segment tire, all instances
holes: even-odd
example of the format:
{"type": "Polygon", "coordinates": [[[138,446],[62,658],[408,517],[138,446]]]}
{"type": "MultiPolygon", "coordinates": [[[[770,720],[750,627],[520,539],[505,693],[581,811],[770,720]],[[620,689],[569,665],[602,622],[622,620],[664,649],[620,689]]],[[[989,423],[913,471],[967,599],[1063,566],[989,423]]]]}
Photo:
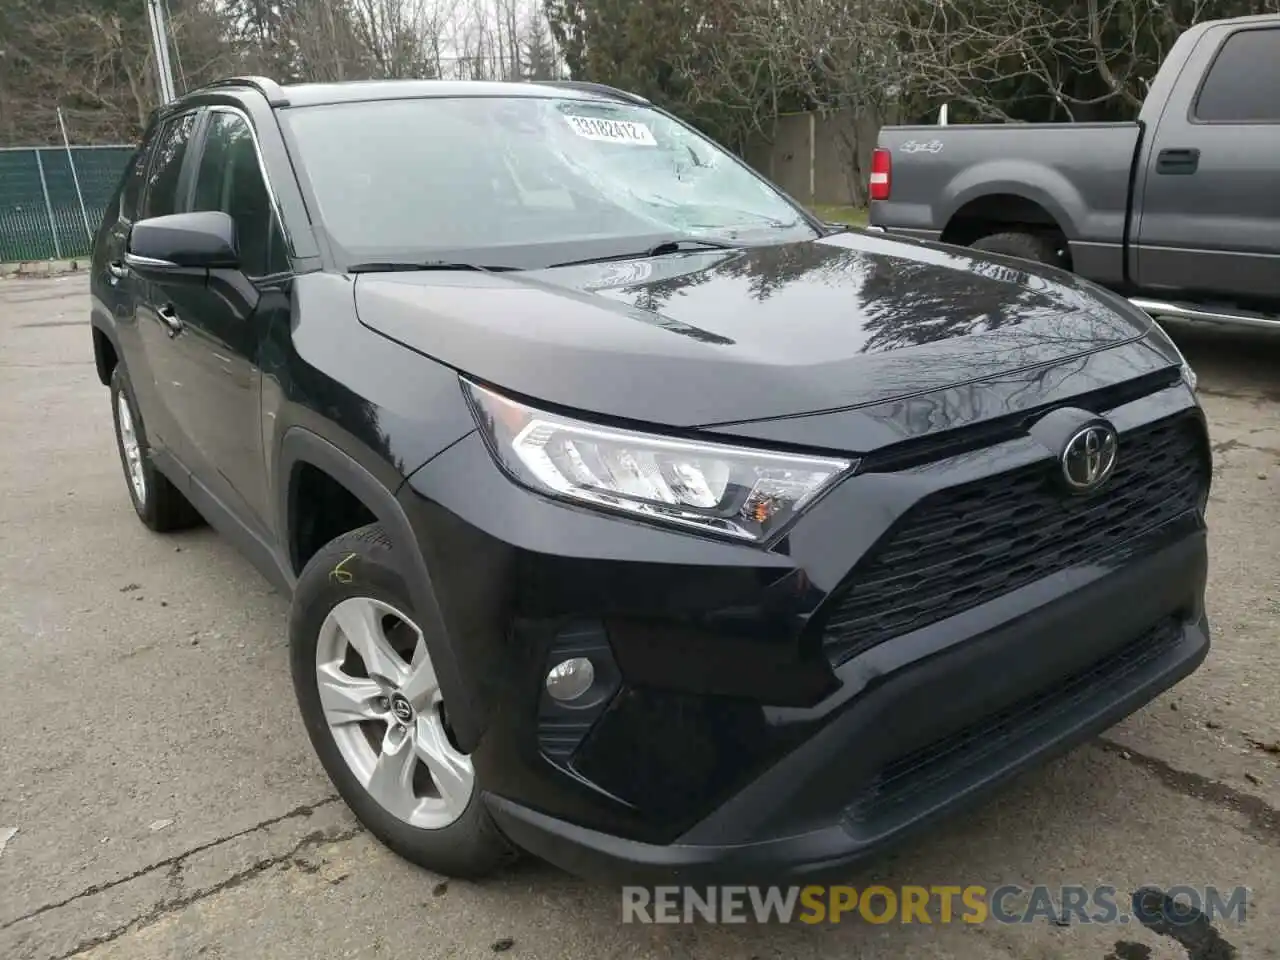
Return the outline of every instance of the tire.
{"type": "Polygon", "coordinates": [[[114,429],[120,458],[130,499],[139,518],[149,529],[161,533],[187,529],[202,524],[204,520],[183,494],[153,463],[145,429],[131,383],[122,364],[117,364],[112,373],[110,388],[114,429]]]}
{"type": "Polygon", "coordinates": [[[336,789],[363,825],[396,854],[421,867],[452,877],[478,878],[492,873],[518,856],[491,818],[469,761],[451,744],[445,707],[437,690],[426,694],[401,672],[399,684],[385,680],[391,672],[424,664],[434,678],[427,641],[417,624],[412,599],[397,565],[392,542],[380,525],[373,524],[334,538],[307,563],[297,583],[290,614],[291,671],[299,707],[312,745],[336,789]],[[393,707],[403,692],[410,720],[397,721],[393,707]],[[371,637],[376,649],[371,657],[364,656],[371,637]],[[464,769],[469,772],[469,789],[463,793],[464,769]],[[399,662],[388,660],[384,640],[399,662]],[[381,658],[372,670],[367,662],[381,658]]]}
{"type": "Polygon", "coordinates": [[[1020,258],[1061,268],[1065,267],[1064,257],[1059,253],[1058,245],[1053,238],[1044,235],[1024,232],[1005,232],[992,234],[978,239],[970,245],[972,249],[1020,258]]]}

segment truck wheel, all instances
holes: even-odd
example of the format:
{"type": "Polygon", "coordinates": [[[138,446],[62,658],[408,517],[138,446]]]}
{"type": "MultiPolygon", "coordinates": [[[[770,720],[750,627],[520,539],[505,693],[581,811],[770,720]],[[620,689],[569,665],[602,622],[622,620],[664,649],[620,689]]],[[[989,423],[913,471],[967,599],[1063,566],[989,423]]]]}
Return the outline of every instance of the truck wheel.
{"type": "Polygon", "coordinates": [[[110,388],[116,439],[131,501],[140,520],[154,532],[170,532],[200,525],[204,520],[178,488],[153,465],[146,433],[129,378],[122,364],[117,364],[112,374],[110,388]]]}
{"type": "Polygon", "coordinates": [[[308,562],[298,580],[290,615],[291,670],[296,694],[309,738],[332,783],[361,822],[392,851],[420,866],[449,876],[473,878],[489,874],[515,857],[515,851],[489,816],[471,759],[455,747],[427,642],[395,559],[392,542],[378,523],[336,537],[308,562]]]}
{"type": "Polygon", "coordinates": [[[1064,257],[1060,254],[1057,243],[1051,238],[1044,235],[1022,232],[1006,232],[988,235],[977,240],[970,245],[972,249],[993,253],[1012,256],[1057,267],[1065,267],[1064,257]]]}

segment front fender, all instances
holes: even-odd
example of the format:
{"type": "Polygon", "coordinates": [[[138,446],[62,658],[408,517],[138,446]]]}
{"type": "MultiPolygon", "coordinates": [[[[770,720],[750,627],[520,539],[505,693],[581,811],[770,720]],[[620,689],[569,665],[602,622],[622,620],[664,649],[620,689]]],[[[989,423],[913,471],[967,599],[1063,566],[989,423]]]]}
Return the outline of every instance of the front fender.
{"type": "MultiPolygon", "coordinates": [[[[423,554],[404,510],[390,489],[361,464],[326,439],[303,427],[293,426],[285,432],[281,441],[278,460],[277,511],[280,518],[289,518],[290,478],[296,465],[306,463],[324,471],[344,486],[370,510],[392,539],[393,550],[412,598],[417,619],[428,644],[443,696],[449,705],[450,723],[461,750],[469,753],[478,742],[483,724],[476,691],[463,675],[459,667],[455,641],[447,628],[423,554]]],[[[287,529],[282,542],[289,543],[287,529]]]]}

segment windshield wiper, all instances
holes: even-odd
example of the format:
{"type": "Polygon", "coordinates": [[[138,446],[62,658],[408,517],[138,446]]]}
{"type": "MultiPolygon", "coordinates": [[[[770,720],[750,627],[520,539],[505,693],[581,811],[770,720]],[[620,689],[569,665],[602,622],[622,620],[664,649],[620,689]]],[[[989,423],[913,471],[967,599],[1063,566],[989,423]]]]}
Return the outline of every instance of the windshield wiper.
{"type": "Polygon", "coordinates": [[[661,242],[647,251],[647,256],[657,256],[692,249],[734,249],[740,245],[729,241],[712,239],[692,238],[681,238],[661,242]]]}
{"type": "Polygon", "coordinates": [[[645,250],[585,258],[553,264],[550,268],[563,267],[658,256],[690,250],[708,249],[715,250],[729,250],[736,249],[741,245],[726,240],[695,238],[677,238],[663,241],[645,250]]]}
{"type": "Polygon", "coordinates": [[[347,272],[355,274],[362,273],[434,271],[456,271],[501,272],[514,271],[521,268],[505,265],[484,265],[461,262],[437,261],[372,261],[354,264],[347,267],[347,272]]]}

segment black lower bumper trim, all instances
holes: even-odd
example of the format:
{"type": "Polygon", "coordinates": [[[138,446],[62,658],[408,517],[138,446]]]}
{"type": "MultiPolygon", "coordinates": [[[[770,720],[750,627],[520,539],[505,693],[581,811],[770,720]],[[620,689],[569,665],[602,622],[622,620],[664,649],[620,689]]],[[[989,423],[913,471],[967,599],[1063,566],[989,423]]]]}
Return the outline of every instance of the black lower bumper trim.
{"type": "Polygon", "coordinates": [[[851,825],[893,822],[903,809],[923,802],[932,794],[945,793],[949,784],[962,778],[966,769],[986,763],[1031,735],[1035,730],[1049,727],[1106,690],[1122,691],[1126,678],[1174,652],[1182,637],[1183,626],[1179,619],[1171,616],[1128,644],[1080,672],[1049,687],[1035,691],[1010,706],[986,716],[948,736],[899,757],[884,766],[862,793],[846,808],[844,816],[851,825]]]}
{"type": "MultiPolygon", "coordinates": [[[[1208,623],[1202,615],[1195,622],[1164,621],[1076,677],[1065,678],[1057,695],[1041,699],[1037,709],[1031,700],[988,718],[985,730],[975,727],[895,761],[863,796],[849,796],[847,808],[832,823],[799,835],[734,844],[648,844],[585,829],[491,794],[485,798],[500,827],[513,841],[538,856],[582,876],[661,883],[686,882],[806,881],[831,876],[895,843],[943,814],[964,806],[1026,768],[1065,751],[1113,725],[1195,670],[1209,652],[1208,623]],[[968,733],[968,740],[979,749],[963,749],[968,733]]],[[[819,738],[799,750],[828,749],[829,739],[819,738]]]]}

